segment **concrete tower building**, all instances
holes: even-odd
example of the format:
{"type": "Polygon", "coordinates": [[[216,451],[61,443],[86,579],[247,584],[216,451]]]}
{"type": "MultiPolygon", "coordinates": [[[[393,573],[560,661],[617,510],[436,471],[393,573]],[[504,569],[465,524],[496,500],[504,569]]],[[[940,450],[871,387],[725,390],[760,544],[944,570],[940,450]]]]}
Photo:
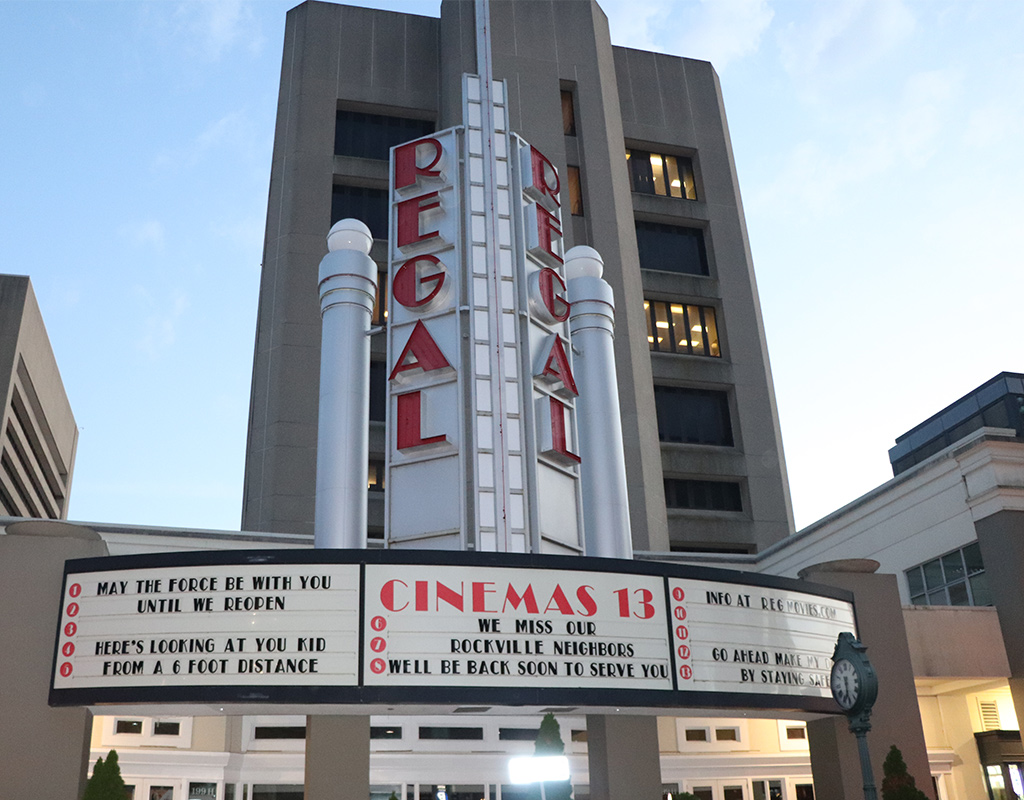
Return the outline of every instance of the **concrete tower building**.
{"type": "Polygon", "coordinates": [[[0,274],[0,400],[0,516],[66,519],[78,432],[29,277],[0,274]]]}
{"type": "MultiPolygon", "coordinates": [[[[550,158],[562,175],[564,247],[586,244],[601,252],[616,301],[616,354],[634,550],[755,553],[792,532],[792,515],[765,338],[720,86],[710,63],[611,46],[606,16],[592,0],[494,1],[491,6],[494,77],[508,82],[510,125],[550,158]]],[[[386,270],[388,147],[461,122],[461,75],[476,72],[473,4],[467,0],[444,0],[440,19],[316,2],[303,3],[288,14],[268,213],[250,412],[242,527],[254,531],[313,533],[320,334],[316,279],[326,231],[338,218],[355,217],[366,222],[378,240],[370,254],[386,270]]],[[[369,531],[372,540],[382,534],[384,426],[384,334],[372,341],[369,531]]],[[[383,310],[376,309],[376,324],[387,324],[383,310]]]]}

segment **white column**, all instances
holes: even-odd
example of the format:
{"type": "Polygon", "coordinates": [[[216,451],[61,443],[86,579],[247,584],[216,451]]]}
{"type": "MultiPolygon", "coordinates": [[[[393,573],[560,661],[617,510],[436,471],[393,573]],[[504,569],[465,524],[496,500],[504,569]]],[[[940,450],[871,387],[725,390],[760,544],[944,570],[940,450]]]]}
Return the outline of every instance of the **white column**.
{"type": "Polygon", "coordinates": [[[315,516],[315,548],[365,548],[367,517],[370,332],[376,286],[377,266],[368,256],[373,241],[369,229],[359,220],[347,219],[335,223],[328,235],[328,252],[319,265],[319,285],[322,331],[315,516]]]}
{"type": "Polygon", "coordinates": [[[632,551],[622,430],[613,347],[614,327],[614,301],[611,286],[602,278],[603,262],[599,253],[591,247],[577,246],[566,252],[564,261],[568,297],[571,304],[569,323],[573,354],[573,370],[579,393],[576,402],[586,556],[632,559],[632,551]]]}

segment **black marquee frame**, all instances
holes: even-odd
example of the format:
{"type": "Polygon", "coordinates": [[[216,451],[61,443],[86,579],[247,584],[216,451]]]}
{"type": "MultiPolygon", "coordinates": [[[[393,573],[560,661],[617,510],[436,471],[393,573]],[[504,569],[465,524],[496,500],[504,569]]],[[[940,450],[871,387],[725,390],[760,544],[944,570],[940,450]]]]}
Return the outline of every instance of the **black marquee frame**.
{"type": "MultiPolygon", "coordinates": [[[[670,608],[668,578],[714,581],[752,587],[792,591],[853,603],[854,597],[849,591],[795,579],[726,569],[661,562],[566,556],[427,550],[278,549],[262,550],[195,551],[74,559],[65,562],[50,678],[49,706],[86,706],[154,704],[367,705],[477,705],[495,707],[589,706],[664,709],[695,708],[787,710],[835,714],[842,712],[832,698],[763,693],[695,691],[678,688],[675,649],[669,647],[674,690],[493,687],[362,686],[363,660],[359,661],[359,686],[265,686],[261,685],[110,687],[53,689],[59,654],[61,614],[69,574],[118,570],[227,565],[360,564],[360,584],[364,584],[364,565],[472,566],[550,570],[604,572],[662,577],[666,608],[670,608]]],[[[361,591],[359,615],[359,653],[363,653],[365,598],[361,591]]],[[[669,642],[673,642],[669,615],[669,642]]]]}

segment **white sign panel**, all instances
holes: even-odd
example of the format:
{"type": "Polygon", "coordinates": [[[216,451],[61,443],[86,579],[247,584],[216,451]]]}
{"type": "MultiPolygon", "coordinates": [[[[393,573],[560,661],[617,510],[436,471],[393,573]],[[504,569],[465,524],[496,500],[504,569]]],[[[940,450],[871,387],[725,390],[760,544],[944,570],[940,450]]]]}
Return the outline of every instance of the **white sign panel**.
{"type": "Polygon", "coordinates": [[[829,682],[833,651],[840,631],[856,631],[852,603],[813,594],[753,585],[669,578],[669,597],[679,690],[799,695],[830,698],[829,682]]]}
{"type": "Polygon", "coordinates": [[[369,686],[496,686],[672,690],[671,661],[668,645],[663,580],[657,576],[599,572],[452,566],[368,565],[366,571],[364,682],[369,686]]]}
{"type": "Polygon", "coordinates": [[[770,707],[839,712],[828,691],[831,657],[839,632],[856,631],[850,594],[793,580],[669,564],[566,557],[362,550],[192,552],[68,561],[55,648],[50,702],[55,705],[167,703],[216,703],[244,710],[250,703],[301,704],[304,713],[412,704],[565,705],[659,709],[682,707],[770,707]]]}
{"type": "Polygon", "coordinates": [[[270,685],[356,685],[358,664],[354,643],[358,638],[359,572],[358,564],[248,564],[116,570],[67,574],[60,626],[53,689],[83,689],[99,687],[270,685]]]}

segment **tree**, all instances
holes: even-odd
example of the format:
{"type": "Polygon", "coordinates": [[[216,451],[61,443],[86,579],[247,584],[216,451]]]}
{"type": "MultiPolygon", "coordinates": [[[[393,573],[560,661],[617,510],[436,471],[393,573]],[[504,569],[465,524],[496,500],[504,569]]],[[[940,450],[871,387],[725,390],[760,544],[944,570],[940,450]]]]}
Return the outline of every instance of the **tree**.
{"type": "Polygon", "coordinates": [[[106,762],[100,757],[97,761],[91,777],[88,781],[82,800],[124,800],[126,793],[126,785],[121,775],[116,750],[110,750],[106,762]]]}
{"type": "MultiPolygon", "coordinates": [[[[544,717],[539,728],[535,744],[535,756],[559,756],[564,755],[564,744],[560,732],[560,727],[552,713],[548,713],[544,717]]],[[[571,800],[572,794],[571,782],[568,780],[555,782],[549,781],[544,783],[544,800],[571,800]]],[[[539,785],[536,792],[531,794],[538,799],[541,795],[539,785]]]]}
{"type": "Polygon", "coordinates": [[[892,745],[883,765],[882,800],[928,800],[927,795],[916,787],[915,779],[909,774],[901,752],[896,746],[892,745]]]}

